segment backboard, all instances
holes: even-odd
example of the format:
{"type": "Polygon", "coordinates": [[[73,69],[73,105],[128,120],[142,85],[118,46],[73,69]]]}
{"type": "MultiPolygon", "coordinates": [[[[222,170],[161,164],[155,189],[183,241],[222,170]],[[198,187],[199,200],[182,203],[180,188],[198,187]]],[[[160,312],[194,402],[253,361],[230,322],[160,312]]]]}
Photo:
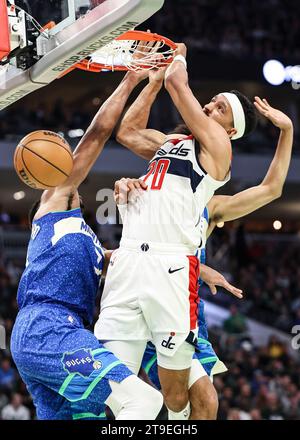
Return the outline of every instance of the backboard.
{"type": "MultiPolygon", "coordinates": [[[[124,33],[134,28],[149,18],[163,6],[164,0],[7,0],[8,7],[9,31],[11,42],[11,51],[9,56],[0,62],[5,63],[0,72],[0,110],[4,108],[33,91],[46,85],[59,77],[72,66],[124,33]]],[[[5,21],[0,16],[0,28],[5,21]]]]}
{"type": "Polygon", "coordinates": [[[51,34],[53,35],[64,29],[76,21],[80,17],[84,16],[87,12],[107,1],[108,0],[14,0],[15,5],[21,7],[29,13],[43,26],[51,21],[55,22],[55,27],[51,30],[51,34]]]}

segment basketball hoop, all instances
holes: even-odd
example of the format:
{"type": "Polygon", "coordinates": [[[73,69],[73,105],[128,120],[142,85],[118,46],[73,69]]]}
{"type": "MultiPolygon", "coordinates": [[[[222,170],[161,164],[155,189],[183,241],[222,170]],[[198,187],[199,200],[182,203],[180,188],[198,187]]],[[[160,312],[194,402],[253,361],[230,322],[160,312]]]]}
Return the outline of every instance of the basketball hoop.
{"type": "Polygon", "coordinates": [[[91,72],[101,72],[102,70],[119,71],[125,71],[130,70],[134,71],[149,70],[159,67],[164,67],[168,65],[173,61],[174,55],[177,45],[171,40],[160,35],[154,33],[138,31],[129,31],[119,37],[104,47],[94,53],[89,57],[76,64],[74,67],[83,70],[91,72]]]}

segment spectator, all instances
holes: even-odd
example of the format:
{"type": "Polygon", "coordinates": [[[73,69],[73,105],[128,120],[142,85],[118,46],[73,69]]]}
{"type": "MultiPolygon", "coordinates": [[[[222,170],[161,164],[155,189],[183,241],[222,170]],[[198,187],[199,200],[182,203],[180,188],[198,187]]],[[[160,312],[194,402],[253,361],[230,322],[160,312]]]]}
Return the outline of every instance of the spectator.
{"type": "Polygon", "coordinates": [[[13,388],[16,378],[16,371],[11,365],[11,361],[7,358],[6,358],[2,360],[0,370],[0,390],[10,390],[13,388]]]}
{"type": "Polygon", "coordinates": [[[271,358],[276,359],[282,359],[285,354],[286,350],[286,349],[283,343],[274,335],[272,336],[271,336],[269,341],[268,348],[269,354],[271,358]]]}
{"type": "Polygon", "coordinates": [[[252,420],[263,420],[261,413],[259,409],[252,409],[250,412],[251,421],[252,420]]]}
{"type": "Polygon", "coordinates": [[[268,393],[267,398],[266,404],[262,409],[262,414],[265,420],[283,420],[284,418],[284,411],[279,399],[278,395],[275,393],[268,393]]]}
{"type": "Polygon", "coordinates": [[[12,395],[11,403],[5,406],[2,410],[1,415],[3,420],[30,420],[30,413],[29,409],[25,406],[23,404],[23,399],[21,395],[17,393],[16,393],[12,395]]]}
{"type": "Polygon", "coordinates": [[[230,334],[242,334],[246,332],[247,331],[247,327],[246,320],[245,316],[240,313],[236,305],[231,305],[230,308],[231,316],[224,321],[223,327],[226,332],[230,334]]]}

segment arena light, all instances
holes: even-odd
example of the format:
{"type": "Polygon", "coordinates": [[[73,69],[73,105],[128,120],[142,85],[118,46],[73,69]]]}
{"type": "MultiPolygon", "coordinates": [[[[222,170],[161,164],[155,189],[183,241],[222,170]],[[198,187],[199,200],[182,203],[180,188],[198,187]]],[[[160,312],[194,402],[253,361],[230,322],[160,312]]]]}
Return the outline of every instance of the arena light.
{"type": "Polygon", "coordinates": [[[15,193],[14,192],[13,198],[17,201],[24,199],[26,195],[24,191],[20,191],[15,193]]]}
{"type": "Polygon", "coordinates": [[[266,62],[263,67],[263,74],[266,81],[275,86],[279,86],[285,82],[291,82],[293,88],[296,90],[300,89],[300,65],[292,66],[284,66],[280,61],[272,59],[266,62]]]}
{"type": "Polygon", "coordinates": [[[83,136],[84,134],[84,130],[82,129],[73,129],[68,132],[68,136],[71,138],[78,138],[83,136]]]}
{"type": "Polygon", "coordinates": [[[220,222],[218,223],[217,224],[218,229],[219,228],[223,228],[224,226],[224,222],[220,222]]]}
{"type": "Polygon", "coordinates": [[[271,84],[276,86],[280,85],[285,82],[286,77],[286,73],[284,65],[280,62],[276,60],[273,59],[266,62],[263,67],[263,73],[266,80],[271,84]]]}
{"type": "Polygon", "coordinates": [[[102,103],[101,102],[100,98],[96,97],[94,98],[93,98],[92,102],[94,106],[98,106],[102,103]]]}
{"type": "Polygon", "coordinates": [[[282,224],[279,220],[275,220],[273,223],[273,228],[276,230],[280,230],[282,228],[282,224]]]}

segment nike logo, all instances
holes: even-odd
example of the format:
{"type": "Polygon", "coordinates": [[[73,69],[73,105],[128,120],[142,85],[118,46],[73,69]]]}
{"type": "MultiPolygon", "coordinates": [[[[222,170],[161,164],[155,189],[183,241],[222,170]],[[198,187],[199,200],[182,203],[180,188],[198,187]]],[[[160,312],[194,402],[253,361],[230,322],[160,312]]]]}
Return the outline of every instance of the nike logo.
{"type": "Polygon", "coordinates": [[[170,268],[169,267],[169,272],[168,270],[169,274],[170,274],[174,273],[183,269],[185,268],[183,267],[173,270],[170,268]]]}

